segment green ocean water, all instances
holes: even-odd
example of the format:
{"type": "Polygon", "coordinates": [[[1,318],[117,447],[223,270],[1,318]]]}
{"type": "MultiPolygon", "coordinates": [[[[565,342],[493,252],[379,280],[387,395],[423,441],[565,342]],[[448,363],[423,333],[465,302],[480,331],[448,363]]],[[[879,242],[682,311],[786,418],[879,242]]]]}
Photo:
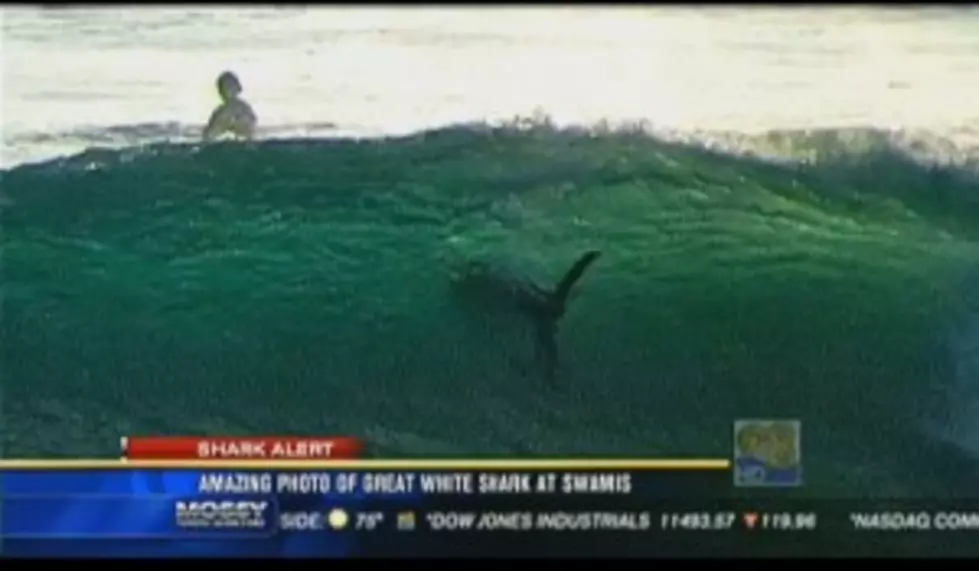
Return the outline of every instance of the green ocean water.
{"type": "Polygon", "coordinates": [[[568,131],[538,128],[448,128],[401,138],[362,140],[303,140],[99,151],[3,171],[3,454],[8,457],[115,456],[120,436],[139,434],[343,434],[363,437],[380,456],[559,456],[730,457],[732,420],[749,416],[802,419],[807,494],[958,495],[969,481],[965,461],[921,428],[942,402],[956,366],[945,345],[945,330],[962,305],[961,282],[979,258],[979,183],[969,171],[924,165],[884,144],[823,154],[809,164],[779,164],[667,142],[636,133],[568,131]],[[473,260],[486,261],[503,276],[530,278],[550,288],[583,250],[603,252],[579,285],[559,331],[561,367],[556,385],[544,383],[533,363],[533,334],[526,316],[462,299],[450,286],[453,274],[473,260]]]}

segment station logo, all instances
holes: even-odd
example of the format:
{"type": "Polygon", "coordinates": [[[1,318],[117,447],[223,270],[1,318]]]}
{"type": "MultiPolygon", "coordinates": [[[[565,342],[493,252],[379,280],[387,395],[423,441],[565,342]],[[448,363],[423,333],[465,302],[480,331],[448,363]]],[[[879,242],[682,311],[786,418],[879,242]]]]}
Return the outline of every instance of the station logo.
{"type": "Polygon", "coordinates": [[[782,420],[749,419],[734,421],[734,485],[740,487],[792,487],[802,485],[801,442],[801,422],[797,420],[782,420]]]}
{"type": "Polygon", "coordinates": [[[265,501],[227,500],[217,501],[207,500],[177,500],[174,505],[176,527],[182,529],[236,531],[244,531],[265,530],[269,524],[270,503],[265,501]]]}

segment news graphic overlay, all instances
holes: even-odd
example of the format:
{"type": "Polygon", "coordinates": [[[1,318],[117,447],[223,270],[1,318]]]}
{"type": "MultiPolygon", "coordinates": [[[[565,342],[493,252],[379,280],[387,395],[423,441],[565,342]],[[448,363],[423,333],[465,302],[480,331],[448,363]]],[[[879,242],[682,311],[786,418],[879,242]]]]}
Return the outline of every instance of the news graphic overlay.
{"type": "Polygon", "coordinates": [[[212,556],[311,556],[497,554],[518,549],[530,553],[553,549],[539,542],[550,537],[584,552],[614,553],[608,542],[630,542],[634,551],[656,549],[688,519],[666,515],[665,501],[722,496],[730,490],[730,459],[363,459],[364,442],[348,437],[128,437],[120,439],[120,458],[93,460],[0,460],[3,473],[2,535],[6,553],[15,556],[212,556]],[[568,544],[567,533],[579,537],[568,544]]]}
{"type": "Polygon", "coordinates": [[[775,419],[747,419],[734,421],[734,485],[740,487],[797,487],[803,484],[801,457],[801,422],[797,420],[775,419]]]}
{"type": "Polygon", "coordinates": [[[395,459],[361,458],[365,443],[349,437],[131,437],[122,439],[122,457],[91,460],[0,460],[0,535],[5,557],[121,557],[267,557],[598,556],[655,556],[784,554],[789,544],[800,554],[916,553],[929,548],[951,555],[979,555],[979,504],[967,503],[887,500],[812,500],[795,494],[746,492],[735,487],[796,486],[802,483],[801,426],[797,420],[753,419],[733,423],[734,459],[565,458],[537,459],[395,459]]]}

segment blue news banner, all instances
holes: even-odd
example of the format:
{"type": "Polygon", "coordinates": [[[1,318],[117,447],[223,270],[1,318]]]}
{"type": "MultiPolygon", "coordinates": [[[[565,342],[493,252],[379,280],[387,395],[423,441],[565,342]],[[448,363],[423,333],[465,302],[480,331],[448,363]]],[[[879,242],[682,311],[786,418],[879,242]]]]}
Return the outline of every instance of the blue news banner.
{"type": "Polygon", "coordinates": [[[891,503],[863,504],[792,499],[793,489],[735,488],[731,470],[528,470],[438,471],[362,470],[101,469],[44,471],[12,470],[0,473],[0,556],[9,557],[305,557],[566,555],[620,556],[819,555],[827,553],[868,555],[929,554],[979,555],[979,506],[891,503]]]}
{"type": "Polygon", "coordinates": [[[559,531],[590,524],[571,517],[581,511],[605,513],[604,525],[613,552],[631,543],[641,547],[651,537],[650,514],[640,515],[666,499],[718,497],[732,487],[729,470],[687,470],[585,471],[503,470],[463,471],[341,470],[121,469],[91,470],[11,470],[1,473],[0,552],[3,556],[294,556],[375,556],[534,552],[544,545],[562,552],[588,543],[559,531]],[[548,525],[554,534],[538,533],[517,519],[539,512],[553,515],[548,525]],[[497,516],[492,532],[465,519],[484,512],[497,516]]]}

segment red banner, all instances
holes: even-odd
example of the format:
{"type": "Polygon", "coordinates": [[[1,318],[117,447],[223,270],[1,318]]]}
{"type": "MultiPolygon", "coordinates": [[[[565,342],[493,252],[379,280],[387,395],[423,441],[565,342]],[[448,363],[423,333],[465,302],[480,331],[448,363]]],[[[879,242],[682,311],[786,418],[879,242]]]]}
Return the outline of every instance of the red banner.
{"type": "Polygon", "coordinates": [[[360,457],[364,446],[359,440],[348,437],[269,437],[131,437],[122,439],[122,454],[124,458],[134,460],[311,460],[351,459],[360,457]]]}

